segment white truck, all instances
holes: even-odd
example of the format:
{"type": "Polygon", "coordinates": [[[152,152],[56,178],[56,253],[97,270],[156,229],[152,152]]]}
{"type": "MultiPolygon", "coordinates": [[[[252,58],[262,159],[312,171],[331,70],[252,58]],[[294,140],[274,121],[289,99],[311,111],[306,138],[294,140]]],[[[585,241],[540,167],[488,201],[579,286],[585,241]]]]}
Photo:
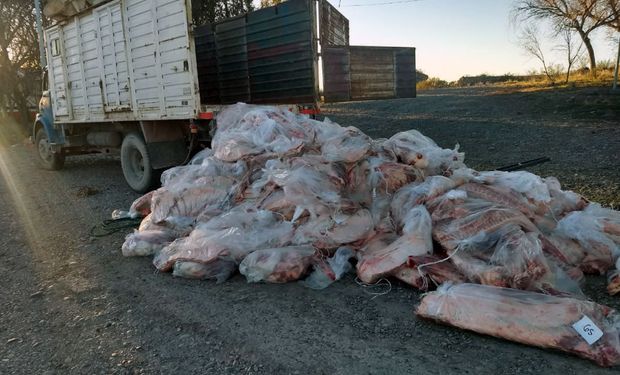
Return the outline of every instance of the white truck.
{"type": "Polygon", "coordinates": [[[128,185],[137,192],[146,192],[157,182],[159,170],[186,162],[201,144],[208,144],[213,130],[215,114],[221,106],[239,101],[283,105],[293,110],[311,115],[318,114],[320,99],[344,100],[415,96],[415,52],[413,48],[376,48],[348,47],[348,21],[325,0],[292,0],[217,23],[198,26],[191,24],[191,0],[98,0],[62,20],[45,29],[42,37],[47,65],[43,94],[33,129],[33,136],[41,165],[48,169],[61,169],[66,156],[98,152],[120,152],[122,169],[128,185]],[[321,58],[321,48],[325,49],[325,59],[321,58]]]}

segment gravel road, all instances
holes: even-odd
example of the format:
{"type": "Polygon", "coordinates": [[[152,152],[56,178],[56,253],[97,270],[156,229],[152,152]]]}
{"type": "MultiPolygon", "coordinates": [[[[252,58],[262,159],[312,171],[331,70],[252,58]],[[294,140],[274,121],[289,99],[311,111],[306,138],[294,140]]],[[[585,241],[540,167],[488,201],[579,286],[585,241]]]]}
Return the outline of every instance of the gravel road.
{"type": "MultiPolygon", "coordinates": [[[[388,290],[386,285],[371,289],[361,287],[350,277],[322,291],[309,290],[298,284],[274,285],[247,284],[239,274],[224,284],[177,279],[168,274],[157,274],[147,258],[123,258],[120,249],[126,231],[102,238],[90,237],[89,230],[117,208],[127,208],[137,196],[125,185],[118,160],[113,157],[80,157],[68,159],[64,171],[50,172],[37,169],[31,145],[0,146],[0,229],[0,271],[3,276],[0,310],[0,374],[103,374],[114,373],[245,374],[435,374],[457,373],[488,374],[602,374],[614,372],[577,358],[465,332],[416,319],[412,312],[421,294],[395,281],[386,295],[371,294],[388,290]]],[[[554,161],[532,170],[539,174],[555,174],[567,186],[616,208],[620,202],[620,98],[596,90],[555,93],[493,93],[488,89],[430,91],[416,99],[330,105],[323,109],[328,116],[341,124],[358,126],[373,137],[388,136],[399,130],[417,128],[445,147],[459,142],[472,167],[485,168],[548,155],[554,161]]],[[[595,300],[620,309],[620,299],[606,296],[604,277],[591,277],[584,291],[595,300]]]]}

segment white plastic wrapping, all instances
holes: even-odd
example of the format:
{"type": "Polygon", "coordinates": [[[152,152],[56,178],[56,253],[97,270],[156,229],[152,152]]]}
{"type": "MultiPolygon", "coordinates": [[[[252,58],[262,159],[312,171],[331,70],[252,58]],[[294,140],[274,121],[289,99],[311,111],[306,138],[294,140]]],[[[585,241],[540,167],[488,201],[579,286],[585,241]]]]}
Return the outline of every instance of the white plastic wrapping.
{"type": "Polygon", "coordinates": [[[250,254],[240,263],[239,268],[240,273],[245,276],[248,282],[256,282],[283,283],[297,280],[304,276],[310,266],[316,250],[311,246],[292,246],[290,247],[266,249],[258,250],[250,254]]]}
{"type": "Polygon", "coordinates": [[[174,240],[174,236],[169,231],[155,230],[144,230],[142,231],[136,231],[126,236],[125,241],[122,246],[122,254],[125,256],[146,256],[155,254],[165,247],[167,245],[174,240]]]}

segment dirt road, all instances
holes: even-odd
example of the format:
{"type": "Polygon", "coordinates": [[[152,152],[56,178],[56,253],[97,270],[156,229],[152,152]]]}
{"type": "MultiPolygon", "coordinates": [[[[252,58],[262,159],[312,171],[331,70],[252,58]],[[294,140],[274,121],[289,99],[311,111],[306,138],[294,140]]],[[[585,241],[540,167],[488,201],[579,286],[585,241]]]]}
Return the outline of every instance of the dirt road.
{"type": "MultiPolygon", "coordinates": [[[[515,344],[417,320],[412,311],[421,294],[394,281],[388,294],[376,296],[369,293],[386,291],[386,285],[373,289],[359,287],[351,276],[323,291],[309,290],[295,283],[284,285],[248,285],[240,275],[223,284],[177,279],[168,274],[156,274],[148,258],[123,258],[120,251],[125,231],[102,238],[89,237],[89,228],[107,218],[114,208],[127,208],[136,196],[124,183],[118,161],[111,157],[82,157],[68,160],[64,171],[48,172],[37,169],[31,148],[19,145],[0,148],[0,271],[3,276],[0,311],[0,374],[111,373],[257,374],[444,374],[448,373],[503,374],[545,373],[580,374],[613,373],[574,357],[515,344]]],[[[529,114],[528,107],[534,99],[526,94],[505,97],[482,90],[433,92],[413,100],[339,104],[324,108],[330,117],[346,125],[358,126],[373,136],[388,136],[397,131],[416,127],[446,147],[458,140],[473,167],[496,166],[543,155],[551,156],[555,162],[536,168],[536,173],[555,174],[568,185],[617,206],[619,197],[620,105],[611,98],[599,114],[584,118],[548,114],[543,106],[537,115],[529,114]],[[618,116],[608,120],[609,111],[618,116]]],[[[598,301],[620,309],[620,300],[604,294],[605,278],[596,277],[589,279],[585,292],[598,301]]]]}

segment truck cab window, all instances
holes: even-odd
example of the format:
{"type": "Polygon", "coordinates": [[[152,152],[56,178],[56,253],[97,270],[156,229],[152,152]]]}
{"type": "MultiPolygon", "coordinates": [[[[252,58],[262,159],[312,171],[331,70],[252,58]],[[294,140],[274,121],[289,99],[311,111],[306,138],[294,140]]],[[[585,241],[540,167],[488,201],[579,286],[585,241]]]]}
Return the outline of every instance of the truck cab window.
{"type": "Polygon", "coordinates": [[[59,38],[56,38],[51,41],[51,51],[52,57],[56,57],[60,55],[60,49],[59,38]]]}

